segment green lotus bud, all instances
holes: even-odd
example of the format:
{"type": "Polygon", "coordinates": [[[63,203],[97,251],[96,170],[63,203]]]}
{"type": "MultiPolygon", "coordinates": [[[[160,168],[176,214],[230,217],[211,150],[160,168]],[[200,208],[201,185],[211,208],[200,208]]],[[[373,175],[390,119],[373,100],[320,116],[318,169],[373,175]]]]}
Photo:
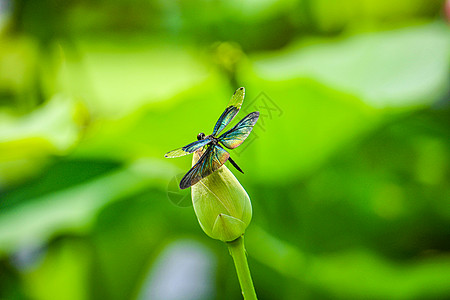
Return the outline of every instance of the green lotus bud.
{"type": "MultiPolygon", "coordinates": [[[[203,179],[191,187],[193,206],[197,217],[201,227],[206,234],[212,238],[227,242],[232,241],[243,235],[251,220],[252,214],[252,209],[250,199],[247,193],[233,174],[224,164],[218,170],[203,179]]],[[[198,150],[193,157],[193,165],[197,162],[202,153],[198,150]]]]}

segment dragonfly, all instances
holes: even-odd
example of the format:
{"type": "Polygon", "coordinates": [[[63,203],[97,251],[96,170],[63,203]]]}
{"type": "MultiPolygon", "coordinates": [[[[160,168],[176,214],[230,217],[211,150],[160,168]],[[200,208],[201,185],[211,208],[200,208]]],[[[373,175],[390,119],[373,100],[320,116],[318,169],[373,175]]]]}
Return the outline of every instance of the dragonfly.
{"type": "Polygon", "coordinates": [[[180,182],[180,189],[185,189],[197,183],[217,170],[228,160],[239,172],[244,173],[224,148],[233,149],[241,145],[251,132],[259,117],[259,112],[257,111],[248,114],[232,128],[219,136],[219,135],[238,113],[242,105],[245,94],[245,89],[241,86],[234,93],[225,110],[219,118],[214,127],[212,134],[207,136],[203,133],[197,134],[197,141],[171,151],[165,154],[165,158],[171,158],[180,157],[194,152],[203,150],[202,155],[196,163],[184,176],[180,182]]]}

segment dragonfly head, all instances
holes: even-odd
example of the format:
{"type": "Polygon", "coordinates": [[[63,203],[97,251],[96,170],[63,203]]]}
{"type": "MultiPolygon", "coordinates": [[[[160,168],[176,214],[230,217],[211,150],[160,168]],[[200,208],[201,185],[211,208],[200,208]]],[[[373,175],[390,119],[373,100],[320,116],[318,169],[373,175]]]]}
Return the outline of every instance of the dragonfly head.
{"type": "Polygon", "coordinates": [[[197,139],[199,140],[203,140],[205,138],[205,134],[204,133],[200,133],[197,135],[197,139]]]}

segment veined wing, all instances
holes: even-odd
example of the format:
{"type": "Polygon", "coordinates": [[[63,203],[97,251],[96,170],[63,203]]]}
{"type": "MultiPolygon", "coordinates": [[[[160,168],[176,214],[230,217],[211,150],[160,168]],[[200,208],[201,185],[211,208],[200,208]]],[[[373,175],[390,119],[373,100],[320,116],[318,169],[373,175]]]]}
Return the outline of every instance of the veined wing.
{"type": "Polygon", "coordinates": [[[226,109],[225,110],[219,118],[215,125],[212,135],[215,136],[221,132],[233,119],[239,111],[242,105],[244,98],[245,94],[245,90],[242,86],[236,90],[228,104],[226,109]]]}
{"type": "Polygon", "coordinates": [[[191,153],[206,145],[210,143],[212,141],[208,138],[205,139],[193,142],[185,146],[171,151],[165,154],[166,159],[167,158],[173,158],[183,156],[191,153]]]}
{"type": "Polygon", "coordinates": [[[237,147],[242,144],[242,143],[248,136],[251,132],[259,117],[259,112],[252,112],[246,116],[240,121],[231,129],[223,134],[219,137],[219,141],[226,147],[230,149],[233,149],[237,147]]]}
{"type": "Polygon", "coordinates": [[[187,173],[180,182],[180,188],[183,189],[187,188],[195,184],[202,179],[211,174],[222,166],[226,162],[229,157],[229,153],[222,148],[214,145],[210,145],[203,154],[197,162],[187,173]]]}

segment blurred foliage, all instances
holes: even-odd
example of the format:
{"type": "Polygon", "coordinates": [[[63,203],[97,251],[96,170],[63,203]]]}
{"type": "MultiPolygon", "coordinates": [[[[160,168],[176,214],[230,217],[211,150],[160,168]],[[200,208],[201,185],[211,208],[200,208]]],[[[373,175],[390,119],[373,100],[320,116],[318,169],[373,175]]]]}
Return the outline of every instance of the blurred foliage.
{"type": "Polygon", "coordinates": [[[232,261],[223,245],[204,236],[191,207],[179,207],[170,197],[170,180],[188,170],[191,158],[163,159],[163,153],[193,141],[198,132],[209,133],[235,88],[245,85],[247,93],[241,115],[258,109],[262,115],[249,140],[230,153],[246,173],[236,175],[252,198],[253,218],[246,235],[249,262],[259,299],[442,299],[450,297],[450,279],[449,81],[450,37],[442,0],[364,0],[166,1],[0,0],[0,299],[241,299],[240,292],[232,261]]]}

